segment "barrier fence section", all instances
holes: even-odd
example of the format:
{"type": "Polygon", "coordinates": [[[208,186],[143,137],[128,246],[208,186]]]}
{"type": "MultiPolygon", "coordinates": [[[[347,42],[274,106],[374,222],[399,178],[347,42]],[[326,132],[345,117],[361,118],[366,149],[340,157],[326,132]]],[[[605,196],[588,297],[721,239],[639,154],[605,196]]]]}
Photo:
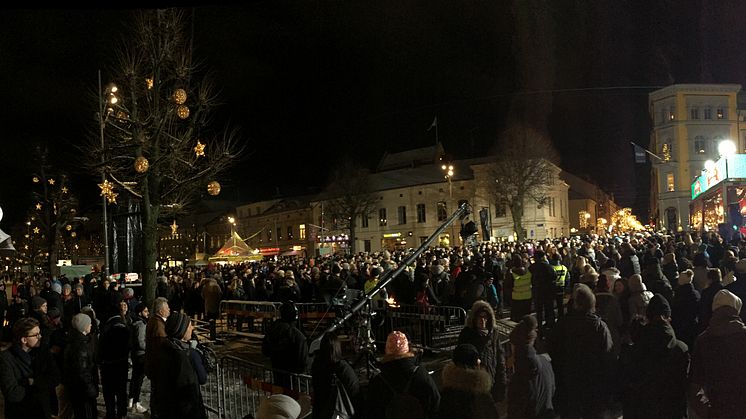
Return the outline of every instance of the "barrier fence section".
{"type": "Polygon", "coordinates": [[[263,301],[227,300],[222,300],[220,304],[221,319],[226,319],[225,330],[231,332],[243,332],[264,334],[272,322],[276,319],[280,317],[279,310],[280,303],[263,301]]]}
{"type": "Polygon", "coordinates": [[[300,329],[309,337],[313,339],[325,330],[337,318],[337,312],[334,306],[329,306],[326,302],[320,303],[295,303],[298,309],[300,329]]]}
{"type": "Polygon", "coordinates": [[[377,322],[377,326],[374,330],[375,339],[379,342],[385,342],[388,333],[394,330],[400,330],[407,334],[411,343],[424,349],[451,350],[456,346],[459,334],[465,323],[466,317],[466,312],[462,307],[444,306],[432,306],[426,307],[419,305],[389,305],[383,311],[379,311],[383,318],[377,322]]]}
{"type": "Polygon", "coordinates": [[[285,394],[297,399],[305,399],[310,405],[312,393],[312,383],[310,375],[290,373],[271,369],[262,365],[231,356],[226,356],[221,358],[213,370],[208,375],[208,382],[203,388],[203,399],[210,418],[229,419],[241,419],[250,414],[255,417],[259,405],[263,399],[273,394],[285,394]]]}

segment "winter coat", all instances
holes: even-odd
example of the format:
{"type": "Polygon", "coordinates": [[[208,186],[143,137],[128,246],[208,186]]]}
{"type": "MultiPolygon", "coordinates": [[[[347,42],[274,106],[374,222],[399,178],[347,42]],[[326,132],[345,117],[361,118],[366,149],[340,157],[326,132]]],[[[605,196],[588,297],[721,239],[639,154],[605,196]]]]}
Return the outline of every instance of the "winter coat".
{"type": "Polygon", "coordinates": [[[0,387],[4,400],[4,417],[8,419],[23,418],[39,418],[47,419],[51,417],[50,392],[60,381],[60,372],[47,349],[38,348],[26,353],[18,346],[14,345],[0,352],[0,387]],[[31,377],[33,384],[28,381],[31,377]]]}
{"type": "Polygon", "coordinates": [[[99,361],[102,365],[123,364],[127,364],[129,356],[130,340],[130,332],[123,320],[121,316],[117,315],[108,319],[101,329],[99,337],[99,346],[98,353],[99,361]]]}
{"type": "Polygon", "coordinates": [[[194,364],[200,362],[188,343],[175,339],[169,338],[163,345],[158,357],[158,368],[156,372],[156,379],[152,382],[156,387],[157,402],[156,409],[160,418],[169,419],[182,419],[191,418],[198,419],[207,418],[206,410],[203,401],[200,388],[200,379],[198,371],[204,374],[204,366],[194,364]]]}
{"type": "Polygon", "coordinates": [[[607,325],[596,314],[571,312],[557,323],[549,338],[548,347],[555,373],[557,393],[558,409],[561,414],[570,416],[582,411],[604,411],[606,404],[614,379],[613,372],[614,359],[612,350],[614,345],[607,325]]]}
{"type": "Polygon", "coordinates": [[[691,282],[677,286],[671,306],[671,324],[677,337],[691,348],[694,346],[694,342],[699,332],[698,319],[698,311],[700,295],[691,282]]]}
{"type": "Polygon", "coordinates": [[[130,347],[131,355],[133,359],[145,356],[146,346],[146,319],[140,316],[135,316],[130,328],[130,347]]]}
{"type": "Polygon", "coordinates": [[[543,261],[532,264],[528,269],[532,276],[532,290],[534,298],[553,299],[556,293],[556,272],[549,263],[543,261]]]}
{"type": "Polygon", "coordinates": [[[703,389],[710,404],[707,417],[711,419],[741,419],[746,418],[746,397],[742,394],[746,386],[746,327],[733,307],[721,307],[713,313],[709,327],[697,338],[691,364],[690,377],[691,382],[698,389],[703,389]]]}
{"type": "Polygon", "coordinates": [[[679,268],[677,262],[672,262],[668,263],[665,263],[660,266],[665,276],[671,284],[676,284],[679,274],[679,268]]]}
{"type": "Polygon", "coordinates": [[[294,373],[305,373],[308,359],[308,347],[306,343],[306,338],[301,331],[294,326],[282,320],[276,320],[267,332],[262,343],[262,353],[266,356],[270,357],[272,364],[272,368],[294,373]]]}
{"type": "Polygon", "coordinates": [[[440,404],[440,393],[436,384],[425,368],[421,366],[415,370],[416,366],[414,357],[407,357],[393,360],[383,363],[380,369],[380,373],[372,378],[368,387],[368,394],[365,412],[365,417],[372,419],[385,419],[386,406],[393,398],[395,394],[403,391],[411,376],[409,393],[420,401],[420,405],[427,418],[434,418],[440,404]]]}
{"type": "Polygon", "coordinates": [[[69,396],[73,401],[78,400],[95,399],[98,395],[98,372],[94,356],[94,351],[90,343],[90,335],[84,335],[76,329],[69,330],[69,341],[65,349],[64,355],[63,372],[62,381],[65,387],[76,390],[69,392],[69,396]]]}
{"type": "Polygon", "coordinates": [[[220,300],[223,294],[222,290],[220,286],[215,279],[209,279],[202,287],[202,294],[204,301],[205,313],[218,313],[220,300]]]}
{"type": "Polygon", "coordinates": [[[723,286],[719,283],[714,283],[700,292],[699,317],[699,321],[700,331],[704,331],[706,329],[712,314],[712,306],[715,295],[719,291],[723,289],[723,286]]]}
{"type": "Polygon", "coordinates": [[[508,387],[508,419],[533,419],[554,418],[553,411],[553,399],[555,391],[555,377],[550,360],[546,354],[538,355],[533,346],[526,345],[522,347],[515,347],[515,370],[508,387]]]}
{"type": "Polygon", "coordinates": [[[624,278],[628,278],[634,274],[641,274],[639,259],[636,254],[630,254],[622,257],[617,265],[620,272],[620,276],[624,278]]]}
{"type": "Polygon", "coordinates": [[[145,374],[150,378],[152,377],[156,369],[158,369],[157,362],[158,354],[162,345],[167,339],[167,335],[165,329],[165,320],[156,314],[150,316],[146,325],[146,335],[145,339],[146,343],[145,362],[145,374]]]}
{"type": "Polygon", "coordinates": [[[498,413],[491,395],[492,380],[487,372],[482,369],[473,369],[460,367],[450,363],[443,368],[442,377],[440,408],[435,416],[440,419],[499,419],[498,413]]]}
{"type": "Polygon", "coordinates": [[[639,336],[632,349],[631,364],[622,369],[627,377],[624,398],[624,419],[644,418],[679,419],[685,417],[686,409],[687,374],[689,365],[688,346],[676,338],[673,328],[666,321],[656,320],[641,329],[639,336]]]}
{"type": "Polygon", "coordinates": [[[343,385],[353,404],[357,417],[362,417],[362,394],[360,390],[359,378],[354,370],[346,360],[342,360],[335,365],[328,365],[320,361],[320,358],[316,358],[312,366],[312,385],[314,390],[313,407],[313,419],[333,419],[331,412],[333,400],[332,388],[333,372],[338,380],[338,385],[343,385]]]}
{"type": "Polygon", "coordinates": [[[467,317],[466,325],[460,332],[457,344],[471,344],[475,346],[479,352],[482,366],[488,373],[492,379],[493,385],[491,394],[495,401],[501,401],[505,398],[506,382],[505,361],[503,348],[500,344],[499,335],[496,326],[496,321],[494,316],[494,312],[489,304],[484,301],[477,301],[474,304],[467,317]],[[483,310],[491,315],[487,325],[489,333],[486,335],[481,334],[478,327],[478,314],[483,310]]]}
{"type": "MultiPolygon", "coordinates": [[[[735,272],[736,281],[732,283],[727,285],[725,288],[732,293],[739,297],[742,301],[746,301],[746,273],[735,272]]],[[[740,316],[742,321],[746,322],[746,310],[741,309],[740,316]]]]}
{"type": "Polygon", "coordinates": [[[634,280],[629,280],[629,287],[630,295],[628,301],[630,320],[636,317],[645,317],[647,307],[654,293],[647,291],[645,284],[634,280]]]}
{"type": "Polygon", "coordinates": [[[614,295],[610,293],[596,293],[596,313],[606,324],[610,332],[613,344],[613,352],[615,357],[618,357],[621,349],[621,332],[624,322],[621,309],[619,303],[614,295]]]}

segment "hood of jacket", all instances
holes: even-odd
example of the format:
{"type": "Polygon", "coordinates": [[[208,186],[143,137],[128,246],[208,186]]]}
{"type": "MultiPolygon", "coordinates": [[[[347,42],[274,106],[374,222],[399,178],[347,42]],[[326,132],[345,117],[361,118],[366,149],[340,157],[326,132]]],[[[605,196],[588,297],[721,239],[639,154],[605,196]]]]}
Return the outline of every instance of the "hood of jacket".
{"type": "Polygon", "coordinates": [[[726,336],[746,331],[746,327],[735,308],[728,306],[718,308],[718,309],[713,312],[709,325],[705,333],[715,336],[726,336]]]}
{"type": "Polygon", "coordinates": [[[451,362],[443,368],[442,377],[442,385],[443,389],[448,388],[473,393],[490,393],[492,386],[492,380],[487,372],[481,368],[477,369],[463,368],[455,365],[451,362]]]}
{"type": "Polygon", "coordinates": [[[639,347],[641,353],[657,355],[662,355],[674,348],[677,344],[677,340],[673,329],[668,323],[661,321],[655,321],[642,328],[638,340],[635,345],[639,347]]]}
{"type": "Polygon", "coordinates": [[[471,309],[468,314],[466,321],[466,326],[476,330],[478,329],[478,314],[483,311],[486,311],[489,315],[489,321],[487,327],[488,330],[496,327],[496,322],[494,310],[492,308],[486,301],[481,300],[477,300],[473,305],[471,309]]]}

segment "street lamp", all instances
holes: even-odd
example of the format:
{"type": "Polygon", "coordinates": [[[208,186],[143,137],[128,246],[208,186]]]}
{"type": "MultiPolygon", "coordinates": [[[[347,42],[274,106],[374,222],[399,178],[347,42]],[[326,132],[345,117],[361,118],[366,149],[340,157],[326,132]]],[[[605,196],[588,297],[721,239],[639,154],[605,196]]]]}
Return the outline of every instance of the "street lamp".
{"type": "MultiPolygon", "coordinates": [[[[101,151],[101,155],[102,171],[101,175],[102,185],[107,185],[105,166],[105,142],[104,129],[109,116],[114,110],[108,106],[118,103],[118,99],[115,95],[118,89],[114,84],[107,87],[106,91],[102,88],[101,73],[99,69],[98,74],[99,110],[98,114],[101,151]]],[[[109,250],[108,225],[107,208],[107,200],[110,199],[111,192],[109,190],[109,194],[102,193],[103,223],[104,249],[105,254],[104,269],[105,278],[108,278],[110,273],[109,262],[110,257],[109,250]]]]}
{"type": "Polygon", "coordinates": [[[445,174],[444,176],[447,181],[448,181],[449,187],[449,197],[453,198],[452,197],[452,178],[454,174],[454,166],[449,164],[450,165],[442,164],[441,168],[445,174]]]}

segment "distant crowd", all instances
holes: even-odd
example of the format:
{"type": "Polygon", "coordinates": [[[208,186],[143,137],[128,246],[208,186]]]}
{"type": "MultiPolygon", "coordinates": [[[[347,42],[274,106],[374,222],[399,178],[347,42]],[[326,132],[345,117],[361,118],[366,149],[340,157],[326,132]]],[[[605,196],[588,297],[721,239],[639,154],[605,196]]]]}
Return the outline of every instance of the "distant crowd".
{"type": "MultiPolygon", "coordinates": [[[[379,338],[386,341],[380,373],[362,390],[357,376],[342,356],[337,335],[325,334],[320,351],[310,358],[306,338],[297,324],[297,302],[317,302],[337,306],[350,305],[348,290],[371,291],[406,259],[407,251],[386,251],[370,254],[340,255],[319,259],[285,258],[235,265],[175,268],[159,272],[155,304],[147,308],[131,288],[90,275],[83,278],[26,277],[12,283],[12,291],[0,286],[0,315],[8,322],[1,336],[10,346],[0,353],[0,375],[7,417],[88,417],[101,387],[109,417],[122,417],[129,411],[145,412],[139,390],[146,375],[154,388],[149,405],[154,417],[179,411],[186,418],[204,411],[199,386],[207,376],[199,351],[190,344],[193,319],[218,319],[221,300],[282,301],[281,317],[265,331],[264,350],[276,370],[312,374],[314,389],[313,417],[332,418],[341,383],[356,417],[394,417],[405,406],[408,417],[497,417],[502,410],[511,418],[602,418],[621,413],[626,418],[745,418],[746,400],[739,393],[746,385],[746,332],[741,305],[746,295],[746,240],[725,241],[712,232],[701,236],[639,233],[615,237],[589,236],[525,242],[485,243],[475,248],[429,248],[391,280],[374,300],[387,305],[387,299],[424,308],[437,305],[462,307],[469,313],[450,364],[437,382],[419,365],[408,336],[397,330],[379,338]],[[507,311],[513,323],[508,369],[496,325],[500,314],[507,311]],[[193,403],[183,403],[185,393],[193,403]]],[[[288,400],[276,397],[265,402],[294,407],[288,400]]]]}

